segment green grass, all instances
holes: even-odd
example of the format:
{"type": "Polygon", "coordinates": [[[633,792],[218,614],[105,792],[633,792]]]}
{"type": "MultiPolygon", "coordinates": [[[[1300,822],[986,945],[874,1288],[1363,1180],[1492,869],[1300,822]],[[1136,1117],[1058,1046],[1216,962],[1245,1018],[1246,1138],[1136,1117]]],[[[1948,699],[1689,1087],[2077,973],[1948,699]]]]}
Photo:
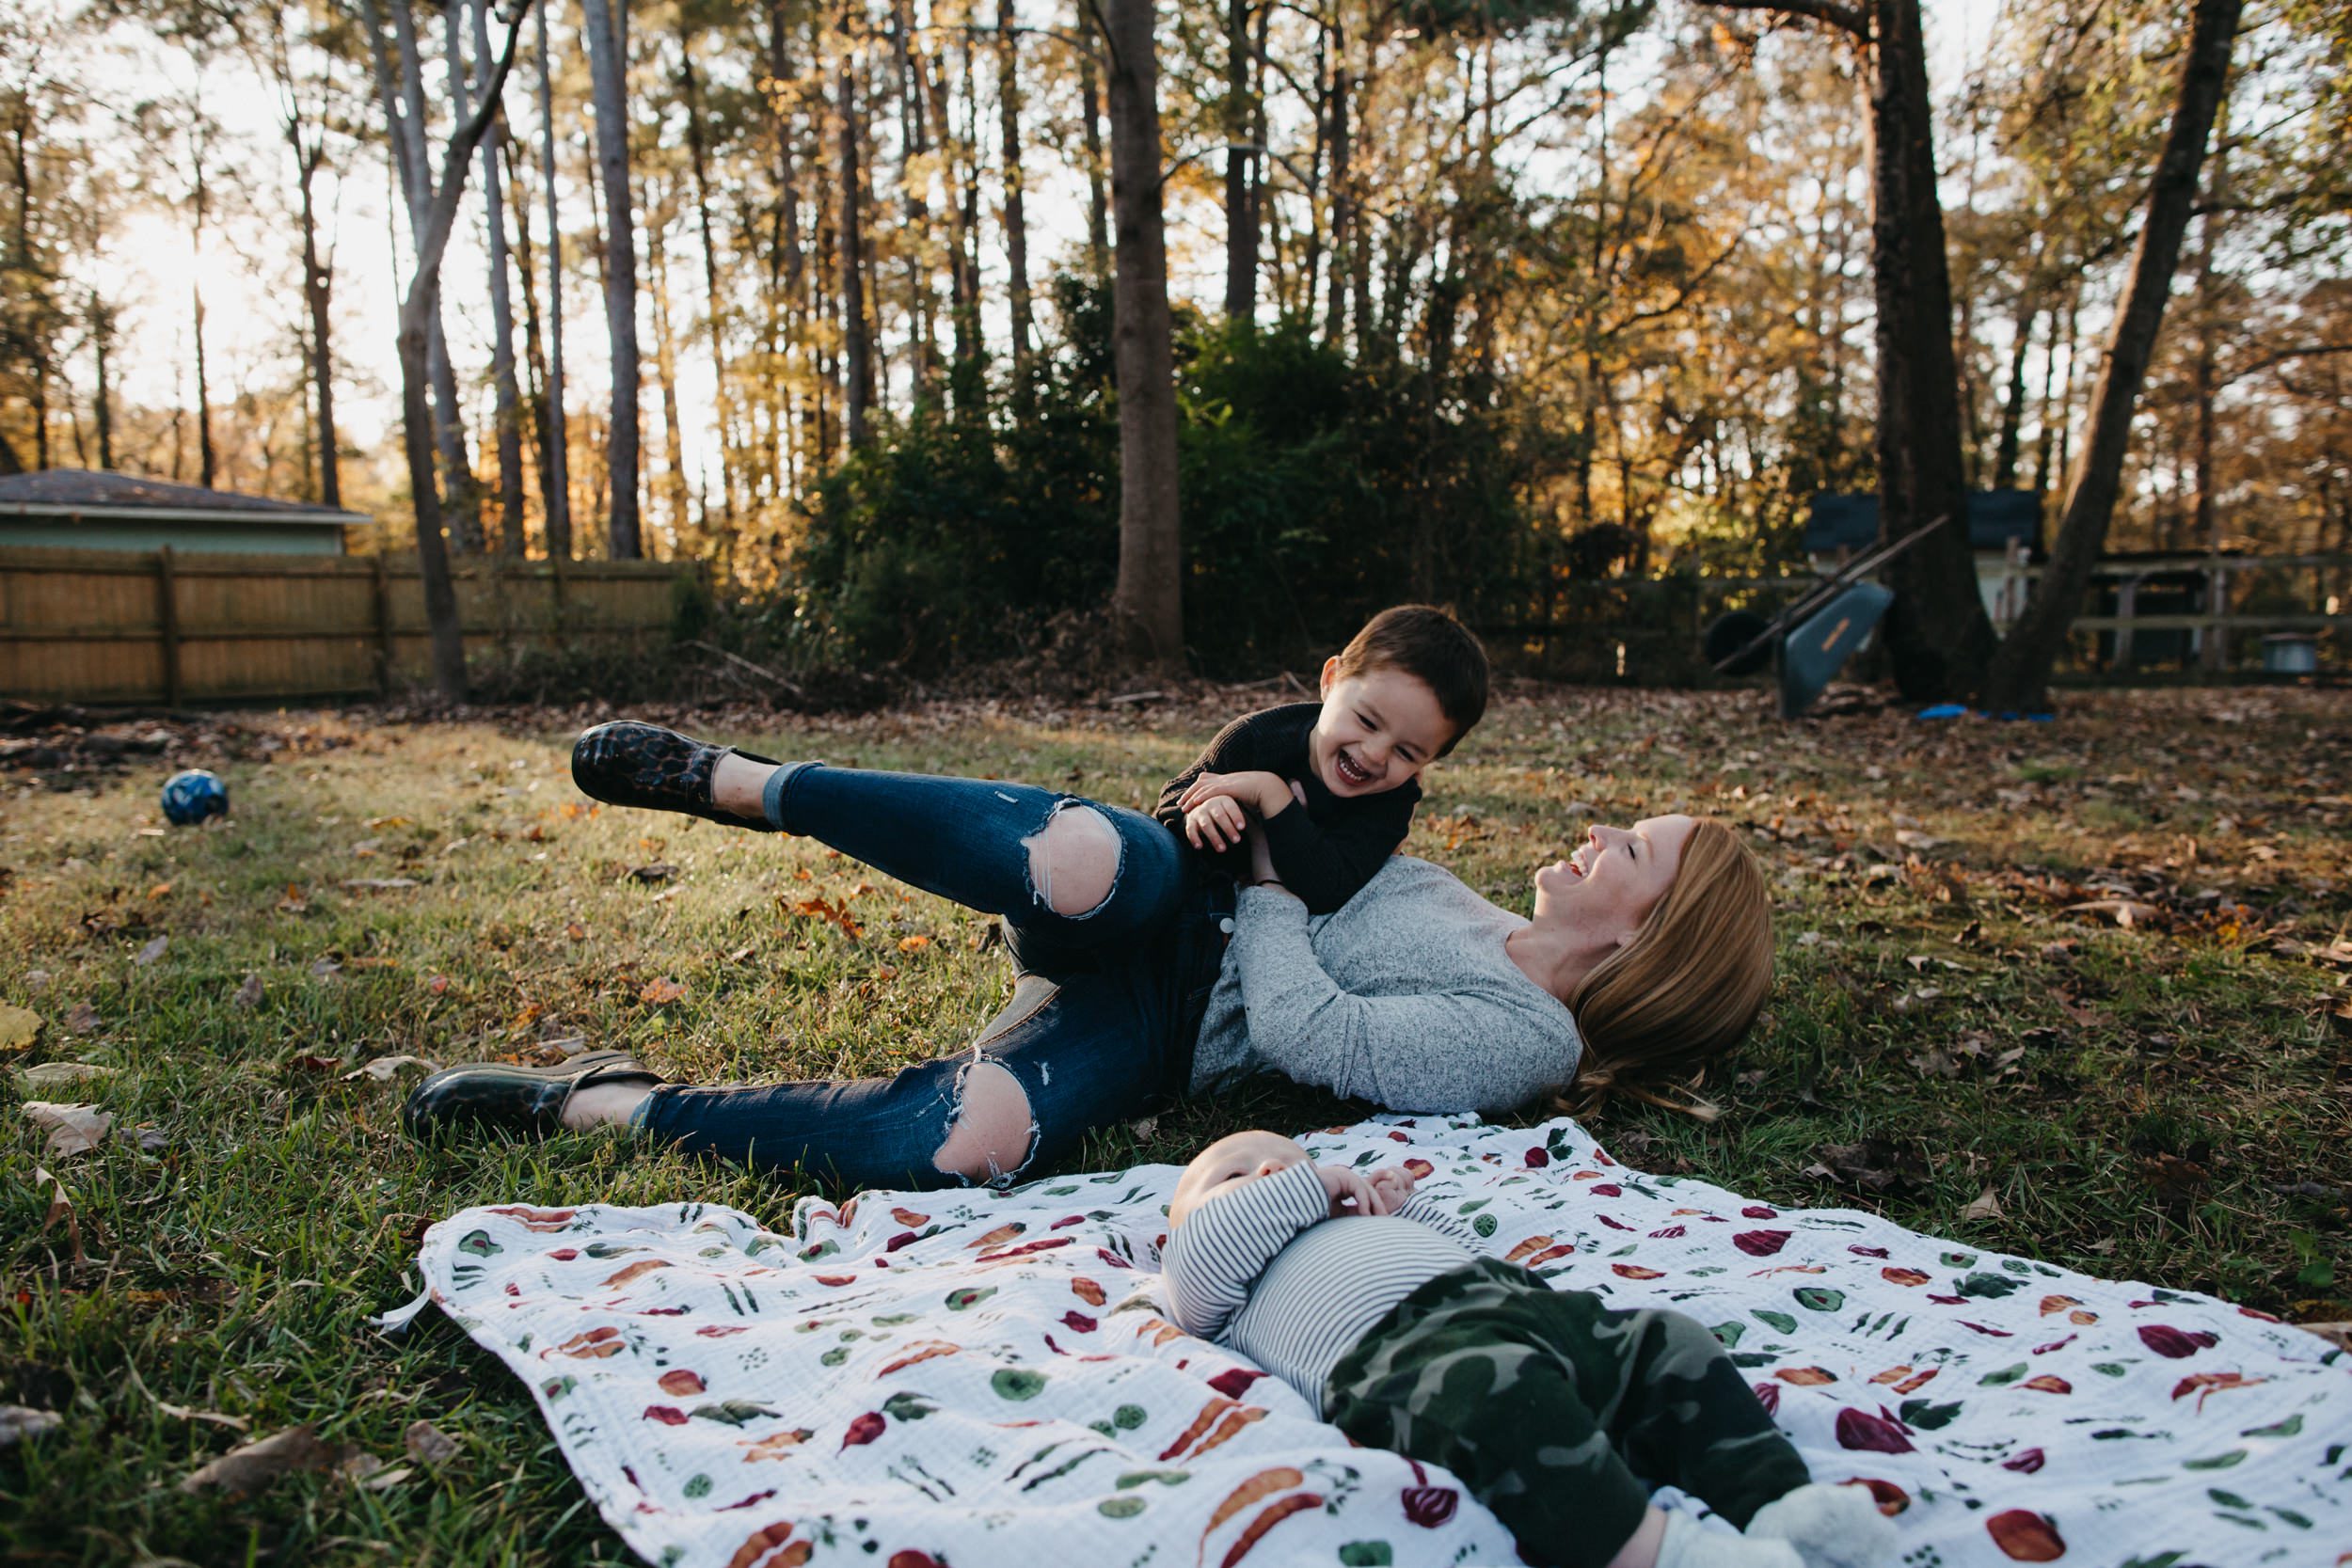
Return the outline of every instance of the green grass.
{"type": "MultiPolygon", "coordinates": [[[[10,1562],[564,1564],[630,1560],[582,1500],[522,1387],[436,1314],[395,1341],[361,1321],[411,1293],[413,1242],[425,1223],[472,1202],[714,1199],[783,1220],[794,1185],[600,1136],[418,1147],[396,1128],[405,1085],[342,1076],[376,1056],[524,1056],[551,1037],[626,1046],[694,1079],[879,1072],[962,1042],[1009,986],[977,918],[800,842],[579,804],[563,766],[572,722],[530,712],[469,722],[376,727],[365,713],[256,721],[282,745],[188,752],[227,777],[238,809],[225,828],[156,832],[161,762],[56,789],[17,778],[0,799],[0,998],[42,1015],[40,1037],[1,1066],[85,1059],[119,1075],[76,1088],[0,1091],[0,1402],[56,1411],[59,1428],[0,1452],[0,1550],[10,1562]],[[189,1411],[235,1418],[258,1436],[295,1423],[398,1465],[406,1426],[426,1419],[460,1442],[456,1455],[380,1490],[301,1473],[246,1497],[184,1496],[178,1481],[238,1438],[189,1411]],[[17,1101],[89,1100],[160,1142],[49,1159],[17,1101]],[[33,1180],[37,1164],[63,1180],[84,1256],[33,1180]],[[792,908],[817,896],[852,912],[860,937],[792,908]],[[419,885],[369,893],[345,880],[398,876],[419,885]],[[685,986],[679,1001],[644,1000],[656,979],[685,986]],[[628,875],[656,862],[679,868],[668,883],[628,875]]],[[[1781,977],[1764,1026],[1700,1091],[1723,1110],[1711,1124],[1634,1105],[1597,1124],[1619,1156],[1786,1204],[1863,1204],[1911,1226],[2086,1270],[2216,1292],[2306,1322],[2352,1318],[2346,1044],[2328,1016],[2352,999],[2326,949],[2352,923],[2352,731],[2341,695],[2230,691],[2085,697],[2056,726],[1924,725],[1889,713],[1779,726],[1756,696],[1549,690],[1512,697],[1434,778],[1412,847],[1523,911],[1529,872],[1589,821],[1688,807],[1743,823],[1772,866],[1781,902],[1781,977]],[[2122,897],[2139,907],[2133,927],[2071,905],[2122,897]],[[1966,1217],[1988,1188],[2000,1214],[1966,1217]]],[[[826,723],[725,714],[697,726],[771,753],[1009,776],[1140,804],[1248,695],[1149,712],[964,705],[826,723]]],[[[1073,1167],[1175,1158],[1235,1126],[1327,1124],[1364,1110],[1283,1085],[1094,1134],[1073,1167]]]]}

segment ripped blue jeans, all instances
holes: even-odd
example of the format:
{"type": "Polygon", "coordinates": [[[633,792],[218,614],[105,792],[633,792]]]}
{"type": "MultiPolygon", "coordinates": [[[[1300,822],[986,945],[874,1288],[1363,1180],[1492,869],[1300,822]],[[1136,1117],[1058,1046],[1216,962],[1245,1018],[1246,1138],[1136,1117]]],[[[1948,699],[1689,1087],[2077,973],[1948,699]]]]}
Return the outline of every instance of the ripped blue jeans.
{"type": "Polygon", "coordinates": [[[1002,918],[1018,977],[1011,998],[963,1052],[908,1067],[890,1078],[731,1086],[658,1085],[639,1108],[633,1123],[645,1135],[771,1169],[794,1169],[850,1187],[933,1187],[964,1182],[934,1161],[959,1112],[965,1076],[982,1060],[1010,1070],[1028,1101],[1034,1131],[1022,1164],[991,1178],[1008,1183],[1032,1162],[1073,1150],[1088,1131],[1136,1116],[1184,1090],[1196,1038],[1231,929],[1232,885],[1217,873],[1198,871],[1168,828],[1138,813],[1011,783],[833,768],[812,763],[780,768],[768,784],[767,817],[776,829],[815,838],[905,882],[1002,918]],[[1119,865],[1109,894],[1082,915],[1056,913],[1049,889],[1033,886],[1029,843],[1059,812],[1089,809],[1105,818],[1119,838],[1119,865]]]}

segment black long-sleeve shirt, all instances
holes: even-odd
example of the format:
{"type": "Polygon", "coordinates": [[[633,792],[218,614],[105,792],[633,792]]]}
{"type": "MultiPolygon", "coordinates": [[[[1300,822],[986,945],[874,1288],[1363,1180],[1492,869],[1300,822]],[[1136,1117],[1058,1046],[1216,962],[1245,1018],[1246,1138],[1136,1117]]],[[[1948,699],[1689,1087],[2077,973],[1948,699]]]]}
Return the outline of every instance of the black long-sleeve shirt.
{"type": "MultiPolygon", "coordinates": [[[[1333,795],[1311,767],[1307,740],[1321,711],[1319,703],[1300,703],[1261,710],[1229,722],[1198,759],[1166,784],[1153,815],[1182,837],[1184,814],[1176,804],[1200,774],[1263,770],[1301,785],[1307,799],[1263,819],[1273,863],[1282,882],[1316,914],[1334,912],[1365,885],[1403,843],[1422,792],[1416,780],[1378,794],[1343,798],[1333,795]]],[[[1219,854],[1202,850],[1209,862],[1242,881],[1251,871],[1247,847],[1237,846],[1219,854]]]]}

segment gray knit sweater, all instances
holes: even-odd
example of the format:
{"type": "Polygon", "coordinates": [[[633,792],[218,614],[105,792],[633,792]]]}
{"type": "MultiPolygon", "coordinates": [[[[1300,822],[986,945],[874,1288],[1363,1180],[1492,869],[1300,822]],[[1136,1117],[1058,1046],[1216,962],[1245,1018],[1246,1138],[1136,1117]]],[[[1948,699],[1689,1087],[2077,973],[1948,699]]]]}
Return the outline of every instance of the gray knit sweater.
{"type": "Polygon", "coordinates": [[[1581,1039],[1565,1006],[1517,969],[1503,941],[1527,922],[1478,896],[1454,876],[1428,862],[1395,856],[1339,911],[1311,918],[1301,901],[1278,889],[1242,889],[1233,931],[1198,1039],[1190,1088],[1199,1094],[1263,1069],[1399,1112],[1506,1111],[1569,1082],[1581,1053],[1581,1039]]]}

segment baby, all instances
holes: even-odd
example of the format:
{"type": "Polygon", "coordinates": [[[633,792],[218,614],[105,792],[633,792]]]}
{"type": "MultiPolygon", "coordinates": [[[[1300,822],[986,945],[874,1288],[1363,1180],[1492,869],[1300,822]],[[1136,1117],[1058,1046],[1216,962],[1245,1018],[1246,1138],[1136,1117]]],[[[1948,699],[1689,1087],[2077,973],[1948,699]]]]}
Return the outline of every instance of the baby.
{"type": "Polygon", "coordinates": [[[1323,667],[1319,703],[1299,703],[1253,712],[1229,723],[1197,760],[1166,784],[1153,815],[1237,880],[1257,880],[1243,845],[1248,826],[1262,823],[1274,877],[1316,914],[1332,913],[1363,887],[1403,843],[1421,793],[1417,780],[1424,768],[1452,750],[1482,716],[1487,697],[1488,666],[1477,638],[1442,610],[1406,604],[1380,612],[1323,667]]]}
{"type": "Polygon", "coordinates": [[[1223,1344],[1289,1383],[1322,1417],[1359,1442],[1447,1467],[1512,1530],[1527,1562],[1580,1568],[1864,1568],[1894,1560],[1894,1532],[1864,1489],[1816,1484],[1706,1327],[1678,1312],[1609,1309],[1593,1292],[1556,1290],[1526,1269],[1476,1254],[1473,1235],[1415,1189],[1407,1170],[1318,1167],[1292,1139],[1250,1130],[1214,1142],[1187,1166],[1172,1198],[1163,1266],[1172,1319],[1187,1333],[1223,1344]],[[1671,1483],[1698,1497],[1745,1534],[1728,1535],[1649,1505],[1652,1487],[1671,1483]]]}

